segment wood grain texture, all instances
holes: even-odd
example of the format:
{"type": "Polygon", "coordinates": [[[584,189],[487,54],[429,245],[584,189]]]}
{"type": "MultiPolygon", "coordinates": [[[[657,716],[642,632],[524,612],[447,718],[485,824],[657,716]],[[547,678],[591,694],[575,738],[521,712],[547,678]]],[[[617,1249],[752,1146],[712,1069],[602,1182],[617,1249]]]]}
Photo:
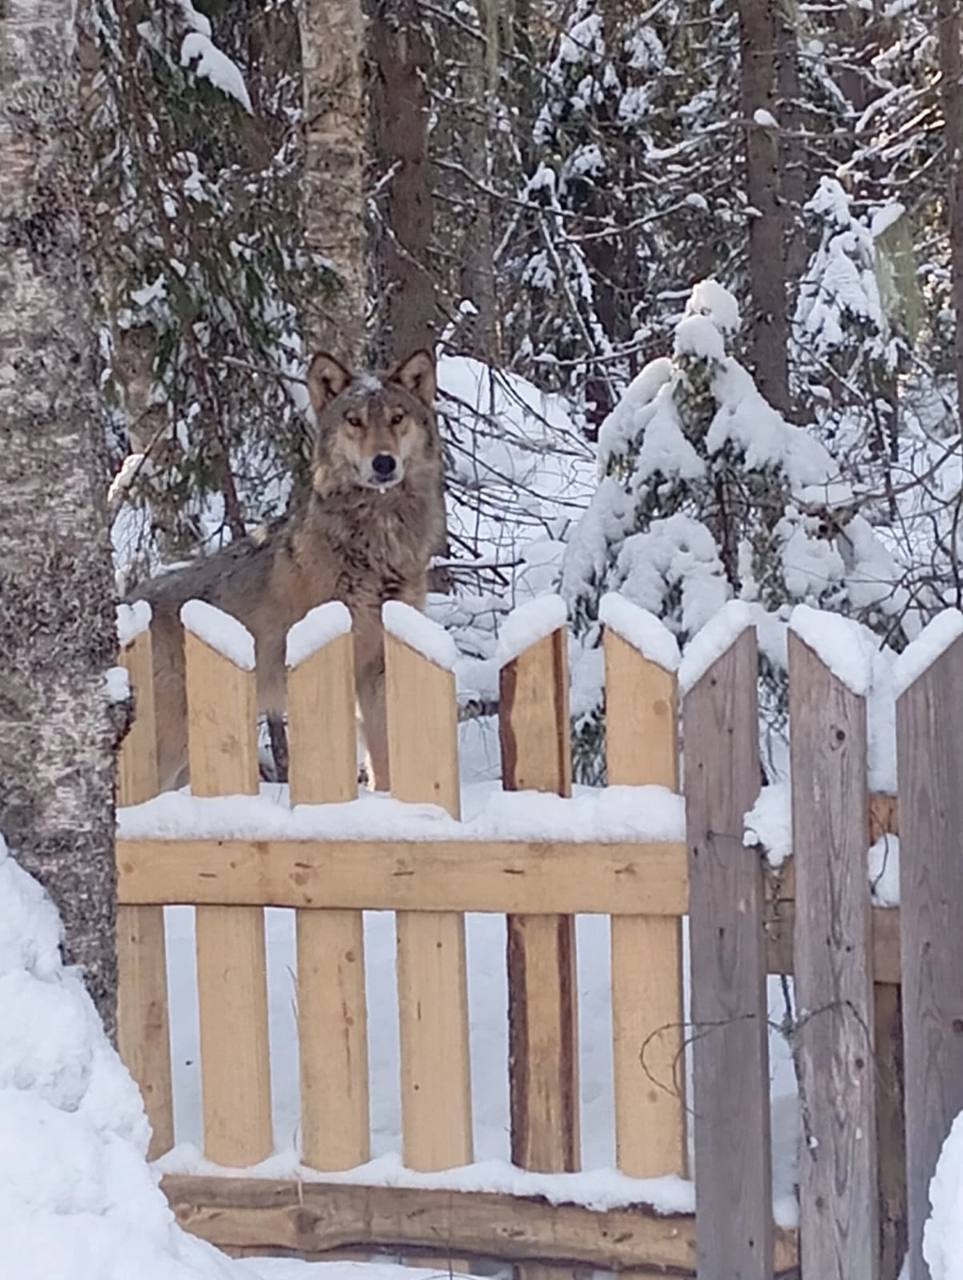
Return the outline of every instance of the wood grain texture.
{"type": "MultiPolygon", "coordinates": [[[[512,1160],[521,1167],[548,1172],[574,1171],[580,1164],[576,961],[574,917],[512,914],[507,918],[507,952],[509,1003],[509,1068],[512,1160]]],[[[503,784],[506,790],[536,790],[571,795],[571,764],[566,633],[564,629],[543,638],[501,668],[499,713],[503,784]]],[[[525,909],[519,896],[515,898],[514,913],[525,909]]]]}
{"type": "MultiPolygon", "coordinates": [[[[121,1057],[140,1089],[151,1128],[149,1156],[154,1160],[174,1146],[174,1130],[165,932],[163,907],[117,907],[118,1012],[118,1045],[121,1057]]],[[[120,652],[120,662],[127,671],[135,702],[135,719],[121,747],[118,764],[118,804],[134,806],[151,798],[158,793],[158,775],[151,634],[145,630],[120,652]]]]}
{"type": "MultiPolygon", "coordinates": [[[[205,1155],[214,1162],[231,1167],[245,1167],[266,1158],[273,1150],[268,1029],[264,916],[262,907],[204,906],[196,911],[196,939],[205,1155]]],[[[185,636],[188,707],[188,749],[192,792],[198,796],[257,794],[259,782],[257,754],[255,677],[253,671],[242,671],[188,631],[185,636]]]]}
{"type": "MultiPolygon", "coordinates": [[[[684,1022],[681,920],[657,916],[611,917],[613,1052],[617,1164],[626,1175],[641,1177],[686,1173],[684,1022]]],[[[614,631],[606,630],[604,637],[606,684],[606,756],[609,785],[659,785],[678,790],[678,742],[677,683],[674,675],[646,659],[614,631]]]]}
{"type": "Polygon", "coordinates": [[[872,1280],[878,1276],[879,1233],[869,887],[866,860],[868,837],[866,778],[867,737],[865,699],[852,693],[797,635],[789,634],[789,649],[792,803],[796,885],[795,986],[799,1015],[797,1042],[804,1133],[800,1157],[800,1226],[802,1271],[828,1280],[850,1280],[854,1274],[872,1280]]]}
{"type": "MultiPolygon", "coordinates": [[[[370,1159],[369,1084],[363,914],[360,910],[319,912],[303,910],[296,914],[298,973],[297,979],[302,1160],[312,1168],[343,1171],[370,1159]]],[[[288,674],[288,720],[290,797],[292,805],[346,802],[357,797],[357,740],[353,638],[347,634],[337,637],[288,674]]],[[[339,858],[350,860],[350,851],[340,849],[339,858]]]]}
{"type": "Polygon", "coordinates": [[[304,908],[503,913],[518,910],[534,914],[572,913],[682,916],[688,909],[688,883],[684,845],[674,843],[642,844],[616,842],[608,844],[508,841],[314,841],[122,840],[118,842],[119,902],[127,904],[187,903],[215,905],[261,905],[304,908]]]}
{"type": "Polygon", "coordinates": [[[759,790],[757,683],[757,651],[754,631],[746,629],[688,693],[683,706],[684,767],[690,874],[690,938],[692,977],[692,1033],[698,1262],[700,1280],[769,1280],[773,1271],[773,1242],[765,943],[763,933],[763,872],[759,853],[743,846],[744,814],[753,806],[759,790]]]}
{"type": "Polygon", "coordinates": [[[923,1226],[929,1211],[928,1188],[942,1144],[956,1115],[963,1111],[963,918],[963,719],[963,640],[957,640],[897,701],[904,1040],[905,1050],[910,1280],[930,1280],[921,1252],[923,1226]]]}
{"type": "MultiPolygon", "coordinates": [[[[470,1163],[473,1157],[467,989],[467,968],[464,915],[448,912],[398,912],[396,919],[401,1071],[402,1142],[404,1162],[409,1169],[436,1170],[470,1163]]],[[[407,802],[440,804],[454,818],[460,818],[460,790],[457,731],[457,707],[453,672],[440,668],[391,634],[385,637],[389,767],[393,797],[407,802]]]]}
{"type": "MultiPolygon", "coordinates": [[[[443,1258],[454,1253],[524,1263],[580,1264],[602,1271],[650,1268],[665,1275],[695,1275],[695,1220],[689,1215],[658,1215],[644,1206],[600,1212],[569,1204],[552,1205],[541,1199],[498,1194],[253,1179],[166,1176],[161,1184],[182,1227],[221,1247],[246,1248],[270,1246],[302,1256],[324,1254],[330,1250],[363,1247],[391,1250],[430,1250],[443,1258]]],[[[792,1232],[775,1231],[778,1273],[789,1272],[795,1267],[795,1244],[792,1232]]]]}

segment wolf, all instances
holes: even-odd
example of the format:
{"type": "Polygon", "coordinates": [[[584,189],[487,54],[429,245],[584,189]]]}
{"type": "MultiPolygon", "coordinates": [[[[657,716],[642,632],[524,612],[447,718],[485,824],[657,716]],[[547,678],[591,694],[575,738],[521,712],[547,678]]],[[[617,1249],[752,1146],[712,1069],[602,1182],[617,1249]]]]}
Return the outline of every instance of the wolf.
{"type": "Polygon", "coordinates": [[[151,603],[160,786],[177,786],[184,777],[187,760],[187,716],[184,653],[179,610],[188,599],[199,598],[239,619],[255,637],[258,704],[260,712],[281,713],[285,705],[285,650],[287,630],[312,607],[341,600],[352,613],[358,709],[374,788],[389,790],[383,639],[381,605],[394,599],[422,609],[426,600],[428,564],[444,537],[443,453],[435,415],[436,369],[432,354],[418,350],[385,375],[353,374],[332,355],[319,352],[310,363],[306,382],[316,421],[309,498],[287,516],[208,557],[150,580],[131,595],[151,603]]]}

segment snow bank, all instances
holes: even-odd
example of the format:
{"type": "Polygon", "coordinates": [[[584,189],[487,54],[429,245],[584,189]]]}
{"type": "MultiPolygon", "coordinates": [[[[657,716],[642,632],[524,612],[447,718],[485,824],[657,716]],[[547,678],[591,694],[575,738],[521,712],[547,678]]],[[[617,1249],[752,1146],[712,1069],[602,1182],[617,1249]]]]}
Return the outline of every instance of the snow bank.
{"type": "Polygon", "coordinates": [[[499,635],[496,655],[500,666],[504,666],[540,640],[566,625],[567,617],[567,606],[561,595],[547,594],[536,598],[516,608],[503,622],[499,635]]]}
{"type": "Polygon", "coordinates": [[[152,618],[152,612],[150,604],[142,599],[131,604],[121,603],[116,608],[116,623],[118,642],[121,648],[126,647],[149,628],[152,618]]]}
{"type": "Polygon", "coordinates": [[[226,1280],[238,1274],[231,1263],[210,1246],[182,1233],[146,1161],[148,1127],[138,1091],[105,1036],[96,1013],[75,971],[63,967],[58,951],[62,931],[55,909],[39,885],[16,865],[0,837],[0,1134],[0,1233],[3,1239],[3,1274],[21,1280],[151,1280],[226,1280]]]}
{"type": "Polygon", "coordinates": [[[599,619],[602,624],[613,631],[645,657],[668,671],[673,672],[678,669],[680,658],[677,641],[661,620],[652,613],[634,604],[621,594],[610,591],[602,597],[599,607],[599,619]]]}
{"type": "Polygon", "coordinates": [[[686,649],[679,666],[679,684],[682,694],[688,693],[709,669],[735,642],[744,631],[753,625],[753,612],[747,603],[740,601],[729,601],[712,617],[692,639],[686,649]]]}
{"type": "Polygon", "coordinates": [[[956,1119],[945,1141],[929,1190],[931,1213],[924,1227],[923,1256],[930,1270],[931,1280],[963,1280],[963,1112],[956,1119]]]}
{"type": "Polygon", "coordinates": [[[438,624],[413,607],[398,601],[388,601],[382,607],[382,620],[386,631],[444,670],[453,671],[458,658],[457,648],[451,636],[438,624]]]}
{"type": "Polygon", "coordinates": [[[180,614],[182,625],[199,639],[243,670],[253,670],[255,666],[255,644],[253,636],[237,619],[201,600],[191,599],[183,605],[180,614]]]}
{"type": "Polygon", "coordinates": [[[894,690],[897,698],[903,694],[928,667],[938,660],[963,633],[963,613],[956,609],[948,609],[936,616],[923,630],[920,634],[897,658],[894,667],[894,690]]]}
{"type": "Polygon", "coordinates": [[[655,842],[684,840],[684,797],[662,786],[578,787],[571,799],[534,791],[506,792],[489,782],[462,787],[462,822],[454,819],[438,805],[405,803],[380,794],[365,792],[356,800],[335,804],[289,806],[287,788],[265,783],[259,796],[193,797],[186,791],[164,793],[140,805],[117,809],[117,830],[119,839],[278,839],[434,841],[445,840],[593,841],[598,842],[643,841],[655,842]]]}
{"type": "Polygon", "coordinates": [[[332,601],[310,610],[289,629],[286,640],[286,666],[290,671],[296,668],[336,638],[351,631],[352,623],[350,611],[342,602],[332,601]]]}
{"type": "Polygon", "coordinates": [[[798,605],[793,610],[790,621],[790,629],[811,648],[836,678],[857,696],[866,696],[869,692],[872,680],[872,650],[861,627],[851,620],[840,615],[814,609],[806,605],[798,605]]]}

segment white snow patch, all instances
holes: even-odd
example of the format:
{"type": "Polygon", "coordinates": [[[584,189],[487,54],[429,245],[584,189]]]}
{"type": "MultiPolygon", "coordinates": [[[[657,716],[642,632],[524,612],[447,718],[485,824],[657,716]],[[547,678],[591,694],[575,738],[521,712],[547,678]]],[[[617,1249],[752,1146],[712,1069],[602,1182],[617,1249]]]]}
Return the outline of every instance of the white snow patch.
{"type": "Polygon", "coordinates": [[[688,693],[707,671],[735,642],[744,631],[753,625],[753,612],[749,604],[742,601],[730,600],[694,635],[686,648],[679,667],[679,686],[682,693],[688,693]]]}
{"type": "Polygon", "coordinates": [[[896,659],[894,666],[894,692],[898,699],[932,664],[938,660],[963,633],[963,612],[957,609],[947,609],[933,619],[896,659]]]}
{"type": "Polygon", "coordinates": [[[744,830],[744,846],[749,847],[760,846],[765,853],[768,866],[779,869],[792,853],[792,831],[790,787],[787,781],[762,786],[753,808],[745,815],[744,830]]]}
{"type": "Polygon", "coordinates": [[[150,604],[143,600],[137,600],[131,604],[121,603],[116,606],[116,627],[119,646],[123,648],[128,646],[141,634],[149,629],[152,619],[152,612],[150,604]]]}
{"type": "Polygon", "coordinates": [[[806,605],[798,605],[793,610],[790,620],[790,629],[811,648],[836,678],[857,696],[866,696],[869,692],[872,680],[872,649],[863,630],[857,623],[840,615],[814,609],[806,605]]]}
{"type": "Polygon", "coordinates": [[[707,315],[722,334],[734,334],[740,329],[741,319],[737,301],[733,294],[713,278],[710,277],[694,285],[686,306],[686,315],[707,315]]]}
{"type": "Polygon", "coordinates": [[[772,113],[765,109],[760,108],[755,110],[753,117],[754,123],[762,127],[774,129],[779,128],[778,123],[772,113]]]}
{"type": "Polygon", "coordinates": [[[255,666],[255,639],[239,620],[207,603],[196,598],[185,602],[180,613],[180,619],[184,627],[199,639],[243,670],[253,670],[255,666]]]}
{"type": "Polygon", "coordinates": [[[113,666],[105,673],[106,689],[108,700],[112,703],[120,703],[127,702],[131,695],[131,689],[128,670],[121,666],[113,666]]]}
{"type": "Polygon", "coordinates": [[[931,1280],[963,1280],[963,1112],[956,1118],[944,1143],[929,1189],[931,1212],[924,1228],[923,1241],[923,1257],[929,1268],[931,1280]]]}
{"type": "Polygon", "coordinates": [[[869,876],[872,888],[872,895],[874,904],[881,907],[898,907],[900,902],[900,843],[898,835],[884,834],[870,847],[868,855],[869,876]]]}
{"type": "Polygon", "coordinates": [[[556,594],[545,594],[516,607],[502,623],[498,639],[496,656],[500,666],[504,666],[540,640],[566,625],[567,617],[567,607],[563,598],[556,594]]]}
{"type": "Polygon", "coordinates": [[[188,33],[183,39],[180,52],[180,65],[185,68],[190,67],[194,74],[209,81],[222,92],[238,101],[249,114],[253,114],[253,108],[243,76],[236,64],[213,44],[209,36],[196,30],[188,33]]]}
{"type": "Polygon", "coordinates": [[[644,657],[672,673],[678,669],[680,657],[676,639],[661,620],[651,612],[636,605],[619,593],[609,592],[602,597],[599,607],[599,620],[637,650],[644,657]]]}
{"type": "Polygon", "coordinates": [[[726,357],[724,338],[710,316],[692,315],[682,319],[676,327],[674,341],[674,352],[675,356],[690,355],[703,359],[722,362],[726,357]]]}
{"type": "Polygon", "coordinates": [[[399,601],[388,601],[382,607],[382,620],[386,631],[444,670],[453,671],[458,659],[457,647],[451,635],[441,626],[416,609],[399,601]]]}
{"type": "Polygon", "coordinates": [[[166,792],[140,805],[117,809],[117,838],[288,840],[392,840],[400,843],[439,840],[484,840],[621,842],[635,840],[653,842],[684,840],[684,797],[662,786],[576,787],[571,798],[533,791],[506,792],[491,782],[464,785],[462,792],[463,820],[455,820],[439,805],[405,803],[380,794],[364,792],[358,799],[341,803],[290,806],[286,787],[264,785],[259,796],[193,797],[188,791],[166,792]]]}
{"type": "Polygon", "coordinates": [[[332,601],[311,609],[289,629],[286,640],[286,666],[290,671],[296,668],[339,636],[350,632],[352,628],[351,613],[341,601],[332,601]]]}

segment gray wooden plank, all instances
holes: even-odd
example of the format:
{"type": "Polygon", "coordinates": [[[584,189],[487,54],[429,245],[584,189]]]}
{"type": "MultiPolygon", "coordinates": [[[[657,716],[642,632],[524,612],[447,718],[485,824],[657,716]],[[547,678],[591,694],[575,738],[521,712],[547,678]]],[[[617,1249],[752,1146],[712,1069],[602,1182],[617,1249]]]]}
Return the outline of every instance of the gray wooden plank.
{"type": "Polygon", "coordinates": [[[953,1119],[963,1108],[963,641],[961,637],[909,687],[897,702],[897,729],[901,858],[901,942],[906,1100],[910,1280],[929,1280],[929,1271],[922,1258],[922,1230],[929,1211],[928,1188],[939,1153],[953,1119]]]}
{"type": "Polygon", "coordinates": [[[873,1044],[872,940],[867,859],[868,839],[866,700],[850,691],[796,634],[789,636],[791,774],[796,887],[795,978],[799,1017],[797,1052],[803,1133],[800,1152],[799,1187],[802,1274],[825,1280],[877,1280],[879,1253],[876,1103],[873,1044]]]}
{"type": "Polygon", "coordinates": [[[692,971],[692,1030],[694,1127],[698,1271],[700,1280],[770,1280],[773,1273],[773,1240],[765,947],[763,928],[763,876],[760,855],[743,844],[744,814],[753,806],[760,787],[757,697],[757,649],[754,631],[746,630],[689,691],[683,703],[685,786],[690,875],[690,951],[692,971]]]}

